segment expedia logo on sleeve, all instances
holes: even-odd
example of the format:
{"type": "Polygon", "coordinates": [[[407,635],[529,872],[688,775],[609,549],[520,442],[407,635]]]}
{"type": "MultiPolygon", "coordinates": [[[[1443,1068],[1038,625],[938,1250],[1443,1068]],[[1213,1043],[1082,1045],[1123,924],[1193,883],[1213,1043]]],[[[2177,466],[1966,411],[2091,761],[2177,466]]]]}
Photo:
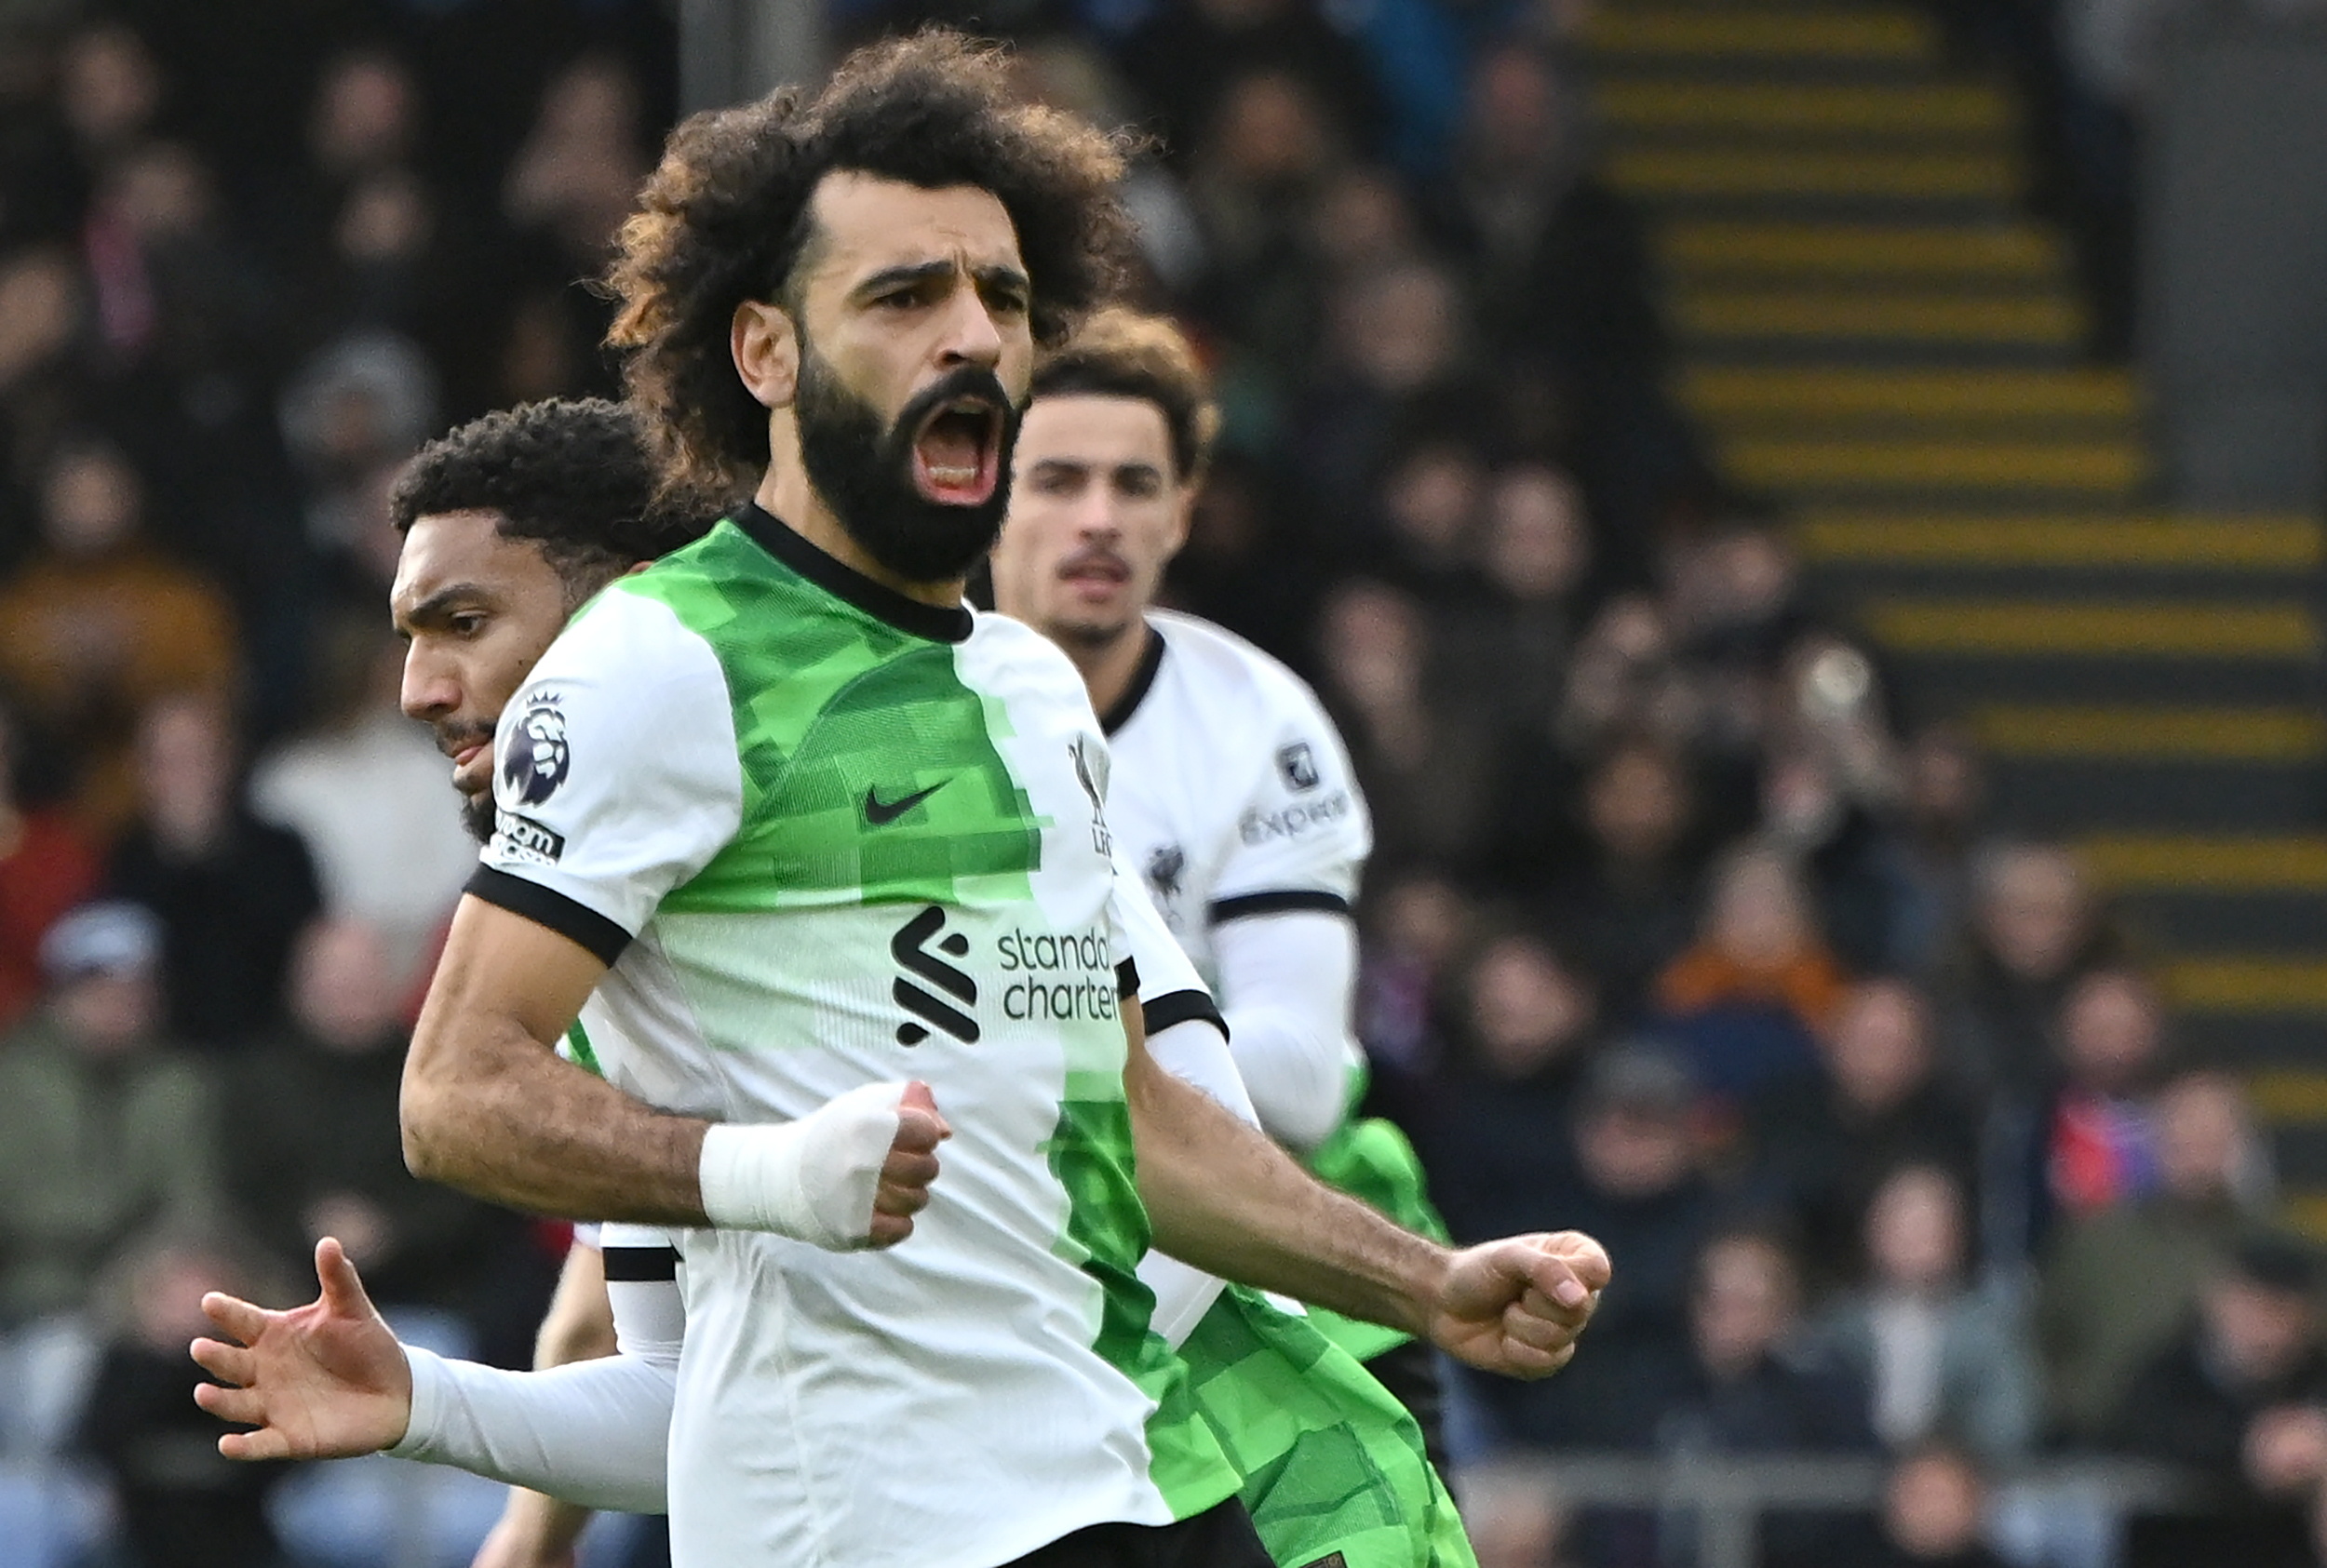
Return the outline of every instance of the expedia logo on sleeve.
{"type": "Polygon", "coordinates": [[[1338,789],[1312,800],[1297,802],[1271,813],[1250,809],[1239,819],[1239,833],[1247,846],[1258,846],[1272,840],[1298,838],[1313,829],[1347,817],[1352,809],[1352,797],[1346,789],[1338,789]]]}
{"type": "Polygon", "coordinates": [[[1323,782],[1312,747],[1308,742],[1297,742],[1282,747],[1276,752],[1276,761],[1281,775],[1288,788],[1298,792],[1314,790],[1323,782]]]}

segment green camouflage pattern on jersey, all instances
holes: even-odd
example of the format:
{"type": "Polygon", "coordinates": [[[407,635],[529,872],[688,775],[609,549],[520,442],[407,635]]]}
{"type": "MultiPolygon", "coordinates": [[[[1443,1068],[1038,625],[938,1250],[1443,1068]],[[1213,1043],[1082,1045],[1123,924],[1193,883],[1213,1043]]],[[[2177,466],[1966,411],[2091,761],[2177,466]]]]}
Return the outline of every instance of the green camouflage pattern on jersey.
{"type": "MultiPolygon", "coordinates": [[[[912,636],[802,577],[727,519],[700,539],[609,588],[661,602],[710,647],[726,677],[743,782],[739,829],[701,872],[666,896],[660,909],[686,917],[908,903],[986,908],[1029,903],[1049,820],[1035,811],[994,743],[1011,733],[1005,710],[962,681],[952,646],[912,636]],[[864,803],[872,793],[893,801],[943,784],[907,811],[868,832],[864,803]]],[[[1183,1368],[1150,1325],[1154,1297],[1135,1272],[1150,1235],[1136,1189],[1120,1032],[1092,1051],[1069,1031],[1066,1083],[1056,1124],[1040,1151],[1069,1199],[1063,1230],[1052,1249],[1098,1284],[1101,1302],[1093,1349],[1156,1404],[1146,1425],[1152,1482],[1177,1517],[1188,1517],[1222,1500],[1230,1469],[1209,1428],[1197,1418],[1183,1368]]]]}
{"type": "Polygon", "coordinates": [[[1239,1493],[1279,1568],[1303,1568],[1338,1554],[1347,1568],[1476,1568],[1474,1558],[1451,1499],[1426,1455],[1421,1431],[1406,1410],[1358,1363],[1308,1320],[1278,1308],[1249,1288],[1231,1286],[1200,1322],[1183,1347],[1197,1409],[1244,1480],[1239,1493]]]}

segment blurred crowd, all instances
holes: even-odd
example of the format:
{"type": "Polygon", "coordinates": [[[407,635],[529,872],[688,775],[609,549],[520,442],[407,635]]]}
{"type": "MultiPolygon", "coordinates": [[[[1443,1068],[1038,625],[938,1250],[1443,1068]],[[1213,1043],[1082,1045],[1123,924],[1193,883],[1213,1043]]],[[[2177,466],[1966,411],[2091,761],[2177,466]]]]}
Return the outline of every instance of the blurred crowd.
{"type": "MultiPolygon", "coordinates": [[[[2236,1508],[2133,1530],[2132,1563],[2311,1561],[2306,1510],[2327,1473],[2327,1361],[2315,1258],[2268,1226],[2272,1177],[2240,1083],[2186,1056],[2143,957],[2066,851],[1989,819],[1976,755],[1806,592],[1781,524],[1727,489],[1664,390],[1665,340],[1639,217],[1598,178],[1568,8],[1537,0],[1195,0],[990,5],[978,13],[1016,38],[1027,93],[1150,136],[1130,181],[1150,296],[1201,337],[1228,412],[1224,451],[1169,592],[1308,674],[1344,729],[1379,842],[1365,901],[1360,1032],[1375,1064],[1371,1105],[1411,1131],[1457,1237],[1578,1226],[1602,1238],[1619,1266],[1582,1357],[1547,1384],[1465,1384],[1459,1424],[1489,1568],[1674,1561],[1688,1543],[1671,1519],[1552,1507],[1540,1489],[1498,1485],[1494,1463],[1540,1451],[1853,1453],[1898,1461],[1879,1522],[1773,1518],[1766,1561],[1979,1563],[1985,1479],[2051,1450],[2147,1454],[2207,1472],[2236,1508]]],[[[592,276],[670,117],[674,48],[664,7],[604,0],[31,7],[0,40],[0,1459],[72,1453],[112,1481],[125,1566],[275,1561],[269,1474],[217,1460],[183,1356],[201,1287],[293,1296],[315,1237],[338,1235],[383,1302],[489,1359],[523,1363],[560,1238],[405,1174],[395,1118],[401,1050],[439,931],[471,861],[440,757],[397,709],[385,489],[418,441],[491,406],[613,389],[592,276]]],[[[2105,1564],[2109,1549],[2036,1530],[2024,1560],[2105,1564]]],[[[842,35],[947,8],[840,6],[842,35]]]]}

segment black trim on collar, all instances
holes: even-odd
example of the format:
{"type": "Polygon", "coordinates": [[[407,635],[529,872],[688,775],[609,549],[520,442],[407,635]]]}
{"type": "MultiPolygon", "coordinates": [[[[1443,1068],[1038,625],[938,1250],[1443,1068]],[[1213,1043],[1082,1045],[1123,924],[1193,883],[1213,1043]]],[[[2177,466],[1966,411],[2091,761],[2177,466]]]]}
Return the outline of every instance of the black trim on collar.
{"type": "Polygon", "coordinates": [[[1301,911],[1313,911],[1347,917],[1352,914],[1350,903],[1340,895],[1322,891],[1293,891],[1289,890],[1238,895],[1212,903],[1207,911],[1209,923],[1217,925],[1245,917],[1301,911]]]}
{"type": "Polygon", "coordinates": [[[933,606],[909,597],[875,581],[827,553],[754,503],[747,503],[731,519],[764,551],[820,588],[908,634],[933,641],[959,643],[970,637],[974,620],[968,608],[933,606]]]}
{"type": "Polygon", "coordinates": [[[558,932],[593,954],[611,969],[633,937],[618,924],[558,891],[491,866],[479,865],[465,884],[465,892],[558,932]]]}
{"type": "Polygon", "coordinates": [[[1133,716],[1152,687],[1166,650],[1166,644],[1161,633],[1151,624],[1143,624],[1146,640],[1139,663],[1127,688],[1099,718],[1103,734],[1111,738],[1133,716]]]}

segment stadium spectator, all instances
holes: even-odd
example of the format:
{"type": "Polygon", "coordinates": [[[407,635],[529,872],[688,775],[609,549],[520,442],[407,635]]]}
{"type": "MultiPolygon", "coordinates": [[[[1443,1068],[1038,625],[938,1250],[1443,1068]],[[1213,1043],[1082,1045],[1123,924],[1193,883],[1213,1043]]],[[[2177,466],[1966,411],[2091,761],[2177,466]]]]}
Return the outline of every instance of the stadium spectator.
{"type": "MultiPolygon", "coordinates": [[[[1533,834],[1517,831],[1524,812],[1506,805],[1498,831],[1503,851],[1518,863],[1518,876],[1541,867],[1546,880],[1534,882],[1553,927],[1597,981],[1603,1013],[1619,1026],[1638,1021],[1646,1012],[1655,978],[1689,945],[1701,885],[1694,785],[1678,757],[1653,741],[1634,740],[1617,744],[1593,765],[1581,789],[1583,842],[1582,852],[1567,856],[1558,823],[1538,808],[1533,834]]],[[[1554,758],[1547,757],[1532,773],[1537,790],[1552,794],[1563,777],[1554,758]]],[[[1505,801],[1524,801],[1526,774],[1504,785],[1505,801]]]]}
{"type": "Polygon", "coordinates": [[[1433,1194],[1453,1234],[1464,1240],[1504,1234],[1506,1215],[1539,1212],[1531,1195],[1571,1182],[1572,1159],[1563,1135],[1574,1118],[1579,1086],[1588,1070],[1598,1021],[1589,979],[1539,937],[1509,931],[1488,942],[1470,967],[1456,1042],[1457,1054],[1423,1149],[1433,1174],[1433,1194]]]}
{"type": "MultiPolygon", "coordinates": [[[[1699,1462],[1721,1454],[1865,1452],[1876,1442],[1866,1420],[1866,1390],[1841,1369],[1812,1363],[1799,1350],[1802,1286],[1790,1249],[1778,1233],[1747,1227],[1721,1231],[1706,1242],[1692,1269],[1688,1309],[1689,1357],[1683,1383],[1639,1414],[1652,1446],[1670,1456],[1699,1462]]],[[[1853,1521],[1775,1508],[1760,1520],[1760,1561],[1776,1568],[1805,1568],[1827,1562],[1863,1536],[1853,1521]]],[[[1675,1554],[1688,1550],[1688,1542],[1672,1538],[1687,1526],[1676,1519],[1659,1531],[1659,1548],[1675,1554]]]]}
{"type": "Polygon", "coordinates": [[[1879,1519],[1883,1538],[1880,1554],[1869,1561],[1877,1568],[2006,1568],[2005,1561],[1985,1543],[1983,1533],[1989,1491],[1979,1463],[1962,1448],[1940,1442],[1922,1444],[1900,1459],[1886,1479],[1879,1519]]]}
{"type": "Polygon", "coordinates": [[[117,445],[87,435],[62,442],[42,465],[39,486],[43,550],[0,584],[0,680],[29,714],[73,749],[82,768],[75,812],[93,835],[110,838],[134,810],[135,784],[130,743],[135,714],[164,694],[182,690],[220,696],[232,689],[236,672],[232,616],[219,596],[197,577],[153,551],[144,538],[145,483],[117,445]]]}
{"type": "Polygon", "coordinates": [[[271,1027],[278,1013],[290,943],[321,903],[312,864],[298,837],[255,820],[244,800],[236,733],[222,700],[190,695],[160,699],[144,710],[137,739],[141,817],[114,853],[110,879],[114,890],[154,911],[163,923],[162,974],[171,1031],[184,1040],[214,1048],[233,1047],[271,1027]]]}
{"type": "Polygon", "coordinates": [[[1370,883],[1361,919],[1361,967],[1355,1009],[1358,1035],[1375,1069],[1375,1092],[1394,1094],[1406,1111],[1390,1113],[1411,1127],[1428,1120],[1419,1106],[1436,1100],[1433,1089],[1444,1064],[1443,1016],[1456,994],[1461,956],[1473,941],[1476,912],[1444,874],[1422,868],[1370,883]]]}
{"type": "Polygon", "coordinates": [[[1193,296],[1199,312],[1236,351],[1230,376],[1254,383],[1263,401],[1262,421],[1272,429],[1289,397],[1300,389],[1314,354],[1320,314],[1319,283],[1310,248],[1309,208],[1341,158],[1341,144],[1315,96],[1296,73],[1265,67],[1230,75],[1194,145],[1187,188],[1208,267],[1193,296]]]}
{"type": "Polygon", "coordinates": [[[1700,938],[1664,971],[1657,982],[1653,1004],[1675,1038],[1688,1050],[1702,1079],[1715,1093],[1740,1104],[1772,1082],[1815,1070],[1815,1036],[1832,1022],[1843,999],[1846,979],[1819,931],[1798,874],[1786,858],[1772,849],[1746,843],[1724,854],[1710,879],[1700,938]]]}
{"type": "Polygon", "coordinates": [[[133,28],[118,20],[101,18],[68,36],[58,61],[58,110],[70,137],[85,194],[114,159],[137,142],[153,128],[163,103],[166,82],[148,45],[133,28]]]}
{"type": "Polygon", "coordinates": [[[2091,971],[2078,980],[2063,1002],[2055,1029],[2063,1079],[2051,1107],[2045,1164],[2052,1204],[2065,1213],[2080,1214],[2123,1203],[2154,1190],[2159,1179],[2157,1141],[2147,1097],[2165,1061],[2163,1005],[2153,984],[2136,970],[2112,967],[2091,971]]]}
{"type": "Polygon", "coordinates": [[[1818,1315],[1806,1334],[1806,1355],[1844,1373],[1870,1395],[1869,1426],[1896,1453],[1935,1439],[1961,1444],[1989,1463],[2010,1463],[2026,1451],[2035,1436],[2038,1398],[2035,1360],[2021,1304],[2009,1283],[1974,1284],[1970,1230],[1972,1215],[1957,1173],[1932,1165],[1903,1165],[1877,1188],[1866,1213],[1864,1247],[1872,1267],[1861,1288],[1833,1302],[1818,1315]]]}
{"type": "Polygon", "coordinates": [[[1263,465],[1231,451],[1217,456],[1191,515],[1188,543],[1167,570],[1166,600],[1229,627],[1298,670],[1314,671],[1316,656],[1309,637],[1321,587],[1315,571],[1285,522],[1285,507],[1276,480],[1263,465]]]}
{"type": "Polygon", "coordinates": [[[335,1236],[364,1274],[373,1297],[389,1307],[428,1306],[497,1322],[508,1313],[478,1295],[505,1276],[495,1258],[525,1247],[514,1220],[448,1186],[419,1181],[405,1169],[396,1108],[407,1039],[398,1016],[406,989],[377,932],[354,920],[321,918],[301,932],[290,969],[287,1029],[238,1054],[228,1068],[234,1101],[241,1108],[224,1165],[234,1200],[276,1265],[296,1278],[321,1237],[335,1236]]]}
{"type": "Polygon", "coordinates": [[[424,140],[423,93],[409,66],[389,50],[363,45],[341,53],[319,71],[303,129],[303,159],[280,161],[268,171],[270,185],[262,196],[262,228],[272,251],[284,258],[296,275],[308,276],[327,267],[335,229],[348,219],[351,200],[370,183],[412,172],[424,140]]]}
{"type": "Polygon", "coordinates": [[[509,167],[502,190],[502,213],[519,241],[520,306],[534,331],[557,334],[539,346],[570,367],[552,386],[523,389],[523,395],[611,395],[616,390],[612,371],[599,346],[612,319],[612,305],[590,291],[568,287],[573,279],[598,276],[612,255],[612,242],[649,169],[639,85],[623,60],[593,52],[567,63],[547,83],[529,134],[509,167]]]}
{"type": "Polygon", "coordinates": [[[1477,554],[1487,596],[1475,615],[1466,679],[1497,682],[1503,695],[1499,705],[1513,725],[1548,745],[1574,641],[1580,631],[1582,603],[1594,566],[1590,530],[1580,493],[1566,472],[1547,463],[1531,462],[1508,465],[1493,473],[1486,486],[1477,554]]]}
{"type": "Polygon", "coordinates": [[[1665,609],[1652,595],[1627,592],[1603,606],[1576,646],[1557,722],[1561,744],[1573,757],[1589,757],[1625,738],[1650,737],[1685,756],[1694,746],[1702,723],[1702,697],[1675,654],[1671,624],[1665,609]]]}
{"type": "Polygon", "coordinates": [[[1888,1171],[1905,1163],[1936,1166],[1970,1193],[1977,1167],[1979,1111],[1937,1069],[1929,1004],[1913,984],[1881,978],[1854,985],[1844,997],[1831,1026],[1818,1034],[1819,1073],[1779,1082],[1755,1102],[1748,1115],[1748,1190],[1773,1210],[1789,1215],[1800,1232],[1805,1269],[1813,1287],[1822,1291],[1863,1275],[1867,1261],[1860,1248],[1870,1201],[1888,1171]]]}
{"type": "Polygon", "coordinates": [[[475,847],[443,791],[447,765],[424,730],[403,716],[397,704],[404,650],[372,617],[350,615],[330,626],[321,652],[322,719],[310,732],[276,746],[254,765],[249,788],[250,808],[259,820],[297,833],[315,869],[324,907],[332,915],[364,921],[379,934],[391,980],[417,985],[414,969],[447,919],[476,861],[475,847]]]}
{"type": "Polygon", "coordinates": [[[2203,1283],[2225,1266],[2241,1236],[2257,1221],[2270,1195],[2246,1094],[2236,1081],[2213,1070],[2185,1072],[2160,1090],[2153,1102],[2159,1180],[2155,1191],[2130,1202],[2064,1219],[2043,1261],[2036,1320],[2050,1400],[2049,1426],[2070,1443],[2089,1447],[2104,1442],[2133,1379],[2195,1313],[2203,1283]]]}
{"type": "Polygon", "coordinates": [[[1626,1260],[1623,1273],[1605,1293],[1594,1324],[1594,1355],[1579,1359],[1556,1378],[1527,1386],[1482,1378],[1465,1379],[1501,1441],[1533,1447],[1643,1446],[1657,1414],[1688,1378],[1688,1305],[1692,1266],[1717,1217],[1717,1197],[1701,1169],[1695,1132],[1701,1089],[1681,1058],[1654,1043],[1628,1042],[1603,1050],[1585,1073],[1571,1127],[1567,1180],[1510,1194],[1509,1216],[1558,1214],[1626,1260]]]}
{"type": "Polygon", "coordinates": [[[197,1236],[163,1233],[141,1239],[115,1266],[100,1299],[98,1317],[109,1326],[72,1446],[106,1478],[119,1519],[120,1568],[289,1568],[289,1561],[268,1517],[267,1499],[289,1471],[288,1464],[240,1464],[218,1454],[215,1421],[189,1400],[185,1346],[208,1326],[198,1305],[206,1291],[247,1292],[266,1276],[238,1260],[232,1251],[197,1236]]]}
{"type": "Polygon", "coordinates": [[[42,988],[39,958],[41,943],[57,919],[84,900],[93,889],[101,868],[94,850],[64,813],[29,799],[24,789],[25,758],[14,715],[0,703],[0,1031],[13,1026],[35,1002],[42,988]]]}
{"type": "Polygon", "coordinates": [[[1979,760],[1960,730],[1948,723],[1925,725],[1904,740],[1900,759],[1900,797],[1908,891],[1893,942],[1909,972],[1927,973],[1941,960],[1945,941],[1963,925],[1970,901],[1970,860],[1985,801],[1985,784],[1979,760]]]}
{"type": "Polygon", "coordinates": [[[1464,678],[1475,672],[1475,660],[1464,658],[1464,634],[1476,625],[1486,590],[1478,564],[1478,530],[1487,474],[1483,457],[1465,436],[1454,431],[1428,430],[1401,446],[1382,470],[1376,520],[1367,529],[1379,541],[1379,570],[1414,592],[1433,613],[1435,639],[1448,650],[1447,663],[1464,678]]]}
{"type": "Polygon", "coordinates": [[[2066,849],[2037,842],[2002,842],[1984,847],[1973,859],[1970,919],[1957,949],[1944,963],[1936,982],[1947,1060],[1975,1084],[2025,1097],[2050,1079],[2056,1065],[2051,1032],[2065,997],[2079,974],[2115,957],[2122,945],[2099,912],[2081,868],[2066,849]]]}
{"type": "Polygon", "coordinates": [[[1324,346],[1307,348],[1308,378],[1289,413],[1280,456],[1294,477],[1321,548],[1340,549],[1350,520],[1369,515],[1387,476],[1384,459],[1396,460],[1412,437],[1427,432],[1480,427],[1487,409],[1476,382],[1468,308],[1449,270],[1432,260],[1416,258],[1335,281],[1324,303],[1324,346]]]}
{"type": "Polygon", "coordinates": [[[2305,1243],[2267,1233],[2244,1241],[2202,1288],[2197,1321],[2136,1377],[2112,1427],[2113,1443],[2133,1453],[2191,1467],[2232,1492],[2227,1512],[2189,1518],[2136,1518],[2128,1529],[2126,1568],[2173,1568],[2195,1561],[2276,1567],[2308,1563],[2304,1506],[2327,1471],[2327,1350],[2320,1342],[2319,1262],[2305,1243]]]}
{"type": "Polygon", "coordinates": [[[158,988],[161,932],[152,914],[135,905],[110,901],[84,905],[51,929],[41,951],[48,988],[39,1013],[0,1041],[0,1326],[11,1333],[40,1319],[81,1313],[100,1271],[134,1235],[156,1224],[206,1225],[219,1214],[217,1101],[212,1082],[199,1063],[171,1044],[165,1034],[158,988]]]}
{"type": "Polygon", "coordinates": [[[1380,94],[1361,49],[1326,20],[1326,8],[1314,0],[1195,0],[1155,8],[1147,23],[1123,42],[1119,59],[1153,115],[1167,148],[1184,155],[1198,127],[1213,120],[1218,103],[1234,93],[1238,80],[1262,71],[1282,72],[1317,102],[1338,137],[1362,144],[1377,138],[1382,124],[1380,94]]]}
{"type": "Polygon", "coordinates": [[[1329,591],[1319,615],[1320,695],[1343,733],[1372,811],[1377,873],[1424,865],[1463,867],[1476,846],[1485,803],[1487,738],[1478,713],[1460,695],[1435,690],[1431,622],[1412,595],[1377,581],[1351,580],[1329,591]]]}

